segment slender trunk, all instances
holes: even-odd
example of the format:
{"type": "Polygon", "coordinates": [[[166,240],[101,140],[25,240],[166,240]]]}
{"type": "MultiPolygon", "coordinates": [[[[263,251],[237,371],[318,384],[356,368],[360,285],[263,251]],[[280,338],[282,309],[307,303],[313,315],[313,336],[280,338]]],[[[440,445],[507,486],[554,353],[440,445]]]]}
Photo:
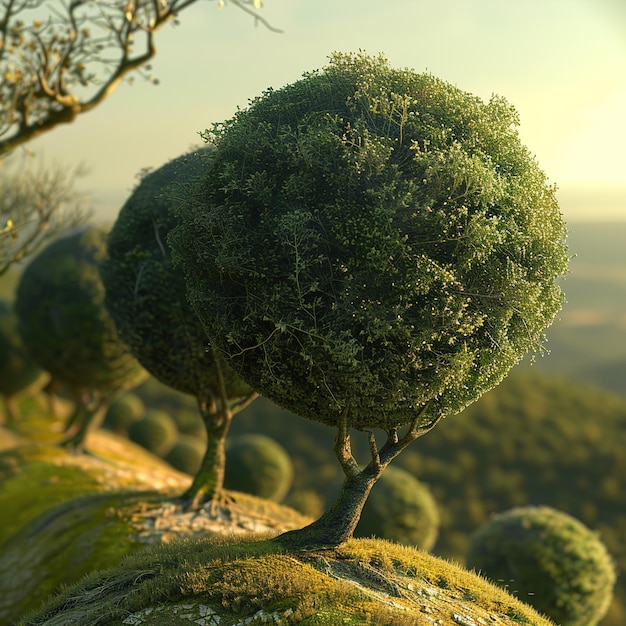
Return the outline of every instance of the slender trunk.
{"type": "Polygon", "coordinates": [[[83,450],[88,432],[98,429],[104,421],[107,409],[110,403],[108,399],[97,394],[89,394],[87,401],[81,398],[80,403],[68,422],[66,430],[78,422],[78,428],[74,434],[61,442],[61,446],[72,448],[76,452],[83,450]]]}
{"type": "Polygon", "coordinates": [[[349,414],[347,407],[338,418],[334,450],[346,477],[335,503],[316,521],[306,527],[279,535],[273,540],[291,551],[333,549],[351,538],[360,518],[363,507],[373,486],[386,468],[411,442],[427,433],[438,423],[443,415],[437,415],[424,425],[420,424],[428,405],[417,412],[403,437],[399,437],[397,429],[393,427],[387,431],[387,441],[379,451],[373,431],[368,433],[371,462],[361,470],[352,454],[349,414]]]}
{"type": "Polygon", "coordinates": [[[304,550],[330,549],[340,545],[351,538],[360,518],[362,510],[373,486],[379,477],[367,468],[355,476],[346,477],[336,501],[318,520],[303,528],[287,532],[277,537],[275,541],[290,550],[298,551],[304,550]]]}
{"type": "Polygon", "coordinates": [[[198,404],[207,435],[207,447],[199,470],[196,474],[190,487],[181,497],[187,510],[197,510],[202,504],[215,498],[223,488],[225,468],[225,439],[232,420],[232,412],[225,406],[218,409],[212,400],[198,398],[198,404]]]}

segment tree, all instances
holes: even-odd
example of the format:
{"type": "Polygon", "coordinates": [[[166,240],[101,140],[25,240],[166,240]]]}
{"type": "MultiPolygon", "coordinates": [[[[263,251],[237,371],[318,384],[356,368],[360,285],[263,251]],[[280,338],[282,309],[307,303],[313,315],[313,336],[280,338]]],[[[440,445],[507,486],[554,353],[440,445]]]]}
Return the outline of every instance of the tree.
{"type": "Polygon", "coordinates": [[[72,172],[56,166],[46,167],[42,165],[37,169],[22,159],[18,161],[12,160],[0,168],[0,277],[4,274],[12,265],[38,250],[58,236],[85,222],[90,215],[86,198],[74,189],[74,179],[81,174],[80,170],[72,172]]]}
{"type": "Polygon", "coordinates": [[[182,497],[188,508],[195,509],[205,502],[220,497],[224,479],[225,438],[234,415],[256,397],[256,393],[234,373],[211,347],[203,328],[187,300],[183,272],[172,265],[165,237],[177,223],[176,209],[181,196],[197,177],[213,151],[205,148],[176,159],[144,177],[122,208],[109,235],[108,243],[109,257],[100,270],[106,289],[106,305],[122,337],[142,365],[161,382],[196,399],[207,435],[207,445],[204,460],[191,486],[182,497]]]}
{"type": "Polygon", "coordinates": [[[335,504],[311,526],[277,538],[295,549],[337,546],[351,536],[369,491],[386,466],[412,442],[432,429],[444,417],[458,412],[500,381],[528,350],[540,349],[545,330],[562,305],[563,295],[555,280],[567,270],[566,230],[551,185],[517,135],[517,112],[499,96],[485,102],[430,75],[391,68],[383,57],[334,53],[327,67],[279,90],[269,90],[206,135],[217,147],[202,179],[181,208],[181,221],[168,240],[186,275],[188,297],[212,341],[238,373],[261,394],[294,413],[338,428],[334,450],[346,477],[335,504]],[[351,428],[367,432],[372,460],[361,469],[351,451],[351,428]],[[387,438],[381,447],[373,429],[381,429],[387,438]]]}
{"type": "Polygon", "coordinates": [[[512,593],[563,626],[595,626],[605,615],[611,601],[616,575],[611,558],[599,537],[575,518],[549,507],[528,507],[515,508],[495,516],[472,537],[467,558],[467,566],[478,570],[498,584],[510,587],[512,593]]]}
{"type": "MultiPolygon", "coordinates": [[[[1,0],[0,5],[0,155],[6,154],[18,146],[62,124],[73,122],[81,114],[93,109],[104,101],[130,73],[136,71],[153,82],[158,82],[150,73],[148,62],[156,53],[155,34],[166,23],[175,22],[181,12],[197,0],[166,0],[159,2],[148,0],[73,0],[67,3],[60,0],[1,0]]],[[[261,5],[260,0],[229,0],[230,4],[252,15],[256,21],[275,31],[257,11],[261,5]]],[[[226,0],[220,0],[219,6],[223,6],[226,0]]]]}
{"type": "Polygon", "coordinates": [[[76,404],[75,414],[69,420],[68,427],[78,425],[78,431],[65,443],[78,447],[82,445],[89,425],[104,415],[107,407],[118,394],[135,386],[147,375],[121,340],[113,322],[104,305],[104,286],[100,278],[98,267],[106,253],[106,229],[90,226],[73,232],[51,243],[33,258],[22,274],[17,290],[15,308],[18,318],[18,328],[27,349],[42,368],[48,371],[54,379],[72,389],[76,404]]]}

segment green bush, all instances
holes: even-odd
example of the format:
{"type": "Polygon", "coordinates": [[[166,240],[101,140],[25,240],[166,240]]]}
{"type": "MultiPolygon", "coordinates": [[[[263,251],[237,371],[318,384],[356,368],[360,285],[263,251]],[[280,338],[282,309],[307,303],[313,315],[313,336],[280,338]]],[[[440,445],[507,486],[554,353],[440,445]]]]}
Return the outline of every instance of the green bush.
{"type": "Polygon", "coordinates": [[[321,516],[324,511],[325,505],[324,499],[317,491],[310,489],[292,489],[283,501],[283,504],[292,508],[306,516],[316,519],[321,516]]]}
{"type": "Polygon", "coordinates": [[[128,433],[129,438],[134,442],[142,446],[154,454],[163,457],[170,451],[175,444],[178,438],[178,432],[174,419],[167,413],[157,409],[148,409],[143,418],[135,421],[129,426],[128,433]]]}
{"type": "Polygon", "coordinates": [[[422,484],[409,473],[399,468],[389,466],[374,487],[363,509],[360,520],[354,533],[354,537],[366,537],[373,536],[420,548],[427,551],[433,547],[437,539],[439,523],[439,515],[436,503],[428,487],[422,484]]]}
{"type": "Polygon", "coordinates": [[[112,404],[107,409],[103,425],[110,430],[121,435],[127,435],[131,424],[145,415],[146,411],[146,406],[140,397],[134,393],[125,393],[114,400],[112,404]]]}
{"type": "Polygon", "coordinates": [[[598,536],[573,517],[548,507],[529,507],[516,508],[496,516],[472,537],[466,563],[469,568],[475,568],[498,584],[507,587],[510,592],[548,616],[561,626],[593,626],[601,620],[609,607],[616,577],[612,560],[598,536]]]}
{"type": "Polygon", "coordinates": [[[163,458],[176,469],[189,475],[194,476],[200,469],[206,449],[206,443],[200,438],[189,435],[181,434],[176,442],[169,452],[163,458]]]}
{"type": "Polygon", "coordinates": [[[227,442],[226,451],[226,467],[224,483],[224,488],[251,494],[262,498],[279,502],[284,498],[291,486],[293,479],[293,466],[290,458],[283,448],[273,440],[265,436],[252,434],[239,436],[227,442]]]}

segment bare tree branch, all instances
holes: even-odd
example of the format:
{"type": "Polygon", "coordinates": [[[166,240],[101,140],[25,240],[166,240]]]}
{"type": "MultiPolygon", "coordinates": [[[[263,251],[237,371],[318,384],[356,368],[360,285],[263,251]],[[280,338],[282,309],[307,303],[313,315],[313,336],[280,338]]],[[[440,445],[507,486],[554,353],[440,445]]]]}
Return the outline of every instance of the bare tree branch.
{"type": "MultiPolygon", "coordinates": [[[[149,72],[148,61],[156,54],[155,33],[168,22],[175,22],[181,12],[198,0],[0,0],[0,155],[7,154],[16,147],[59,125],[72,122],[78,115],[94,108],[107,98],[131,72],[138,71],[140,75],[154,83],[158,82],[149,72]]],[[[258,12],[261,6],[259,0],[228,0],[234,6],[253,17],[256,23],[278,32],[258,12]]],[[[223,5],[227,0],[220,0],[218,6],[223,5]]]]}
{"type": "Polygon", "coordinates": [[[69,172],[58,166],[48,167],[41,165],[37,168],[31,163],[22,161],[31,157],[25,156],[18,160],[13,159],[0,167],[0,276],[4,274],[11,266],[66,231],[87,221],[90,216],[87,199],[74,189],[74,179],[82,174],[80,170],[69,172]]]}

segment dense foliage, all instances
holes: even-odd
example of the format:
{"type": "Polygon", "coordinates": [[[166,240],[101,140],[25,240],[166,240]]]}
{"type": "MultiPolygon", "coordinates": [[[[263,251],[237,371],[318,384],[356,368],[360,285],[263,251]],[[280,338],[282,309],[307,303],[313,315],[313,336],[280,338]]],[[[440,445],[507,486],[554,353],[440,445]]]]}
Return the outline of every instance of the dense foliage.
{"type": "MultiPolygon", "coordinates": [[[[186,187],[206,166],[212,151],[205,149],[175,159],[157,170],[145,175],[122,208],[108,238],[109,258],[102,264],[101,273],[106,289],[106,305],[121,335],[143,366],[161,382],[179,391],[197,397],[208,393],[218,396],[218,370],[205,333],[186,298],[185,286],[181,270],[172,266],[166,242],[167,233],[176,225],[175,209],[186,187]]],[[[250,389],[222,363],[221,368],[230,397],[240,397],[250,393],[250,389]]]]}
{"type": "Polygon", "coordinates": [[[562,626],[595,626],[604,616],[611,600],[616,576],[611,559],[604,545],[595,534],[573,517],[548,507],[519,507],[496,516],[473,536],[467,558],[467,565],[481,572],[498,584],[507,586],[511,592],[562,626]]]}
{"type": "Polygon", "coordinates": [[[141,364],[161,382],[195,398],[206,429],[205,459],[185,497],[193,508],[215,496],[222,487],[224,467],[224,440],[233,415],[257,394],[239,378],[210,344],[202,326],[187,300],[183,273],[180,268],[173,267],[166,243],[167,235],[177,222],[175,209],[197,176],[205,169],[212,156],[212,149],[205,148],[173,160],[155,171],[145,175],[122,208],[109,236],[108,244],[109,256],[101,270],[106,289],[106,305],[120,332],[141,364]]]}
{"type": "Polygon", "coordinates": [[[18,286],[15,306],[19,321],[19,331],[27,348],[39,364],[55,378],[75,390],[82,392],[94,392],[103,397],[118,393],[134,386],[145,377],[145,373],[118,335],[115,325],[104,305],[104,287],[100,278],[99,266],[106,254],[106,230],[92,226],[83,228],[53,242],[34,257],[24,271],[18,286]]]}
{"type": "Polygon", "coordinates": [[[281,89],[268,91],[209,134],[217,149],[195,194],[187,199],[181,223],[169,240],[186,273],[189,297],[209,335],[239,373],[262,394],[298,414],[333,425],[344,415],[351,426],[394,428],[410,422],[418,413],[423,424],[441,415],[457,412],[499,381],[527,350],[540,347],[544,330],[562,304],[562,294],[554,280],[566,270],[565,230],[551,185],[517,135],[517,112],[498,96],[487,103],[430,75],[391,69],[383,58],[335,54],[327,67],[281,89]]]}

